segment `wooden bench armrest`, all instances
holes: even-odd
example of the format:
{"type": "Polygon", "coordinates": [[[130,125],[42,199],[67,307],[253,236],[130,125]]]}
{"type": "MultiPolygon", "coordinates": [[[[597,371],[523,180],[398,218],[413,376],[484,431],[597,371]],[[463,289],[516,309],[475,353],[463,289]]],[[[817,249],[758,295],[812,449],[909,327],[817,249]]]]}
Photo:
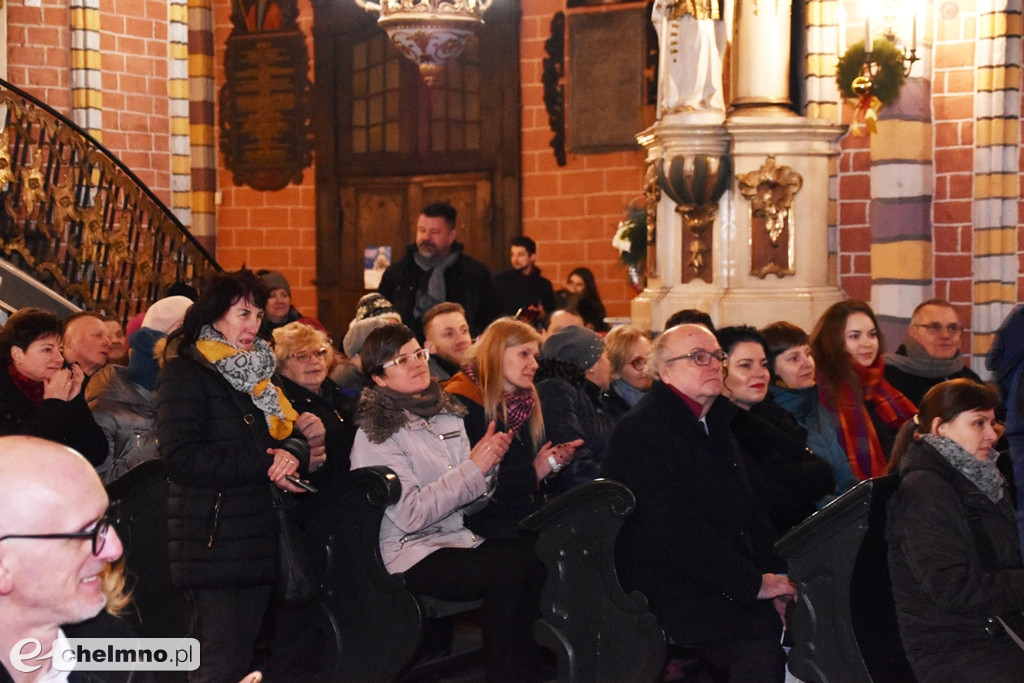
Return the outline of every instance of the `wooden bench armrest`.
{"type": "Polygon", "coordinates": [[[610,480],[598,480],[582,484],[555,498],[524,520],[519,527],[537,534],[536,553],[547,569],[548,577],[541,599],[542,618],[534,626],[534,639],[558,655],[559,681],[652,681],[661,673],[665,657],[664,638],[655,618],[648,610],[646,598],[639,592],[625,593],[620,586],[615,568],[615,541],[624,520],[635,508],[635,499],[631,491],[621,483],[610,480]]]}

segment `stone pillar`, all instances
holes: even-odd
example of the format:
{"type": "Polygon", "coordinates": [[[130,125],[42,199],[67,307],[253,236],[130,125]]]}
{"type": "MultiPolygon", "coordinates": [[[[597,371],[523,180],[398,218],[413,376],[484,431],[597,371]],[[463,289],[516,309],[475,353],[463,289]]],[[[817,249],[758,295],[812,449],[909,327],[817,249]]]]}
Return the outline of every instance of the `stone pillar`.
{"type": "Polygon", "coordinates": [[[785,319],[809,330],[828,306],[845,297],[835,284],[828,252],[829,188],[833,160],[839,155],[838,140],[845,128],[814,119],[747,116],[729,120],[724,126],[700,126],[659,122],[637,137],[647,151],[647,164],[664,164],[666,158],[729,154],[735,174],[728,189],[717,203],[717,213],[708,238],[711,246],[707,276],[687,281],[685,271],[691,254],[680,208],[663,189],[658,201],[655,250],[657,278],[651,278],[645,291],[634,300],[631,313],[635,323],[659,331],[669,315],[682,308],[697,308],[709,312],[717,325],[748,324],[758,326],[785,319]],[[775,249],[783,249],[782,267],[767,265],[764,249],[755,259],[756,243],[765,244],[763,212],[754,217],[751,200],[741,195],[734,177],[763,172],[770,177],[802,179],[798,191],[792,192],[785,215],[776,217],[786,225],[775,249]]]}
{"type": "Polygon", "coordinates": [[[797,116],[790,110],[789,85],[791,21],[791,0],[750,0],[737,3],[736,37],[732,59],[732,75],[733,93],[730,116],[797,116]]]}

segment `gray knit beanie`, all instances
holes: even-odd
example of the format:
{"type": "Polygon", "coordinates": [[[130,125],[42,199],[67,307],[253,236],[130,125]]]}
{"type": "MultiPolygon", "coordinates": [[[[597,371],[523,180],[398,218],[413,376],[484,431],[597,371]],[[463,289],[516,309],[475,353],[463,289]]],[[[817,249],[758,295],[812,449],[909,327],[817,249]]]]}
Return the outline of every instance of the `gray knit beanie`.
{"type": "Polygon", "coordinates": [[[280,272],[272,270],[261,270],[258,274],[268,289],[268,292],[272,292],[277,289],[283,289],[287,291],[290,297],[291,293],[290,284],[280,272]]]}
{"type": "Polygon", "coordinates": [[[597,362],[604,350],[604,341],[597,333],[589,329],[577,325],[573,325],[558,330],[544,341],[541,351],[541,357],[571,363],[585,372],[597,362]]]}

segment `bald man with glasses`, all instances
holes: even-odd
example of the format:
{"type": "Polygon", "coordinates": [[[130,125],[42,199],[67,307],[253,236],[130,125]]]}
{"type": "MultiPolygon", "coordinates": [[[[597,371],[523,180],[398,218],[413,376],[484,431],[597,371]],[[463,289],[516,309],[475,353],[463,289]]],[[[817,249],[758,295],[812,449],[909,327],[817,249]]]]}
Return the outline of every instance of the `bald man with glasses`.
{"type": "Polygon", "coordinates": [[[627,484],[637,498],[636,512],[625,520],[616,546],[617,567],[624,589],[643,591],[667,636],[716,680],[781,683],[785,676],[785,655],[780,644],[785,604],[796,597],[796,588],[784,574],[784,563],[773,554],[774,531],[753,498],[740,455],[731,436],[731,423],[740,409],[722,396],[723,366],[729,361],[714,336],[704,325],[686,324],[667,329],[655,342],[650,356],[654,381],[649,391],[621,420],[612,433],[603,475],[627,484]]]}
{"type": "Polygon", "coordinates": [[[948,301],[941,299],[932,299],[919,304],[914,310],[903,342],[896,352],[884,354],[885,379],[915,404],[919,405],[925,393],[935,385],[950,379],[965,378],[981,383],[981,379],[976,373],[966,366],[961,347],[963,329],[957,311],[948,301]]]}
{"type": "Polygon", "coordinates": [[[30,637],[42,645],[42,654],[47,654],[55,641],[65,637],[63,626],[89,620],[101,612],[111,599],[120,602],[123,598],[108,579],[112,564],[121,556],[124,547],[112,525],[116,517],[116,506],[111,508],[104,488],[92,465],[76,452],[60,444],[29,436],[0,436],[0,666],[0,681],[77,681],[49,668],[49,659],[27,660],[33,665],[42,663],[42,668],[27,674],[12,666],[12,649],[21,641],[30,637]]]}

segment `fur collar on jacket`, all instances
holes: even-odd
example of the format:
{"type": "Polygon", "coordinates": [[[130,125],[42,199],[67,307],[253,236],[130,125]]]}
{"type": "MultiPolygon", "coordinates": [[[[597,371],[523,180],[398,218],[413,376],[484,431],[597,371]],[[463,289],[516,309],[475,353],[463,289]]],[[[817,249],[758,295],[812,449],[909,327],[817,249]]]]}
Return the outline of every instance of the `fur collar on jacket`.
{"type": "MultiPolygon", "coordinates": [[[[355,419],[356,425],[364,431],[371,443],[378,444],[383,443],[411,420],[410,414],[395,405],[392,399],[374,385],[366,387],[361,393],[355,419]]],[[[460,401],[442,390],[443,404],[440,412],[462,417],[466,415],[467,411],[460,401]]]]}

